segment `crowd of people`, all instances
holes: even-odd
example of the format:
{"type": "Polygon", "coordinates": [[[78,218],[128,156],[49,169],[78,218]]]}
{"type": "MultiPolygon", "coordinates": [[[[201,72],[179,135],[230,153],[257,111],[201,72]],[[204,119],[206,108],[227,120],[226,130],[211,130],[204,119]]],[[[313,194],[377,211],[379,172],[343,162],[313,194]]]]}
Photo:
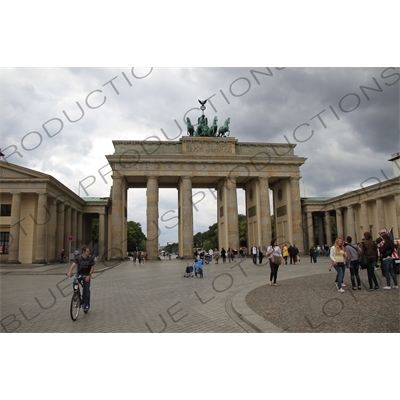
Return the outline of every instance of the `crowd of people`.
{"type": "Polygon", "coordinates": [[[342,293],[345,291],[343,281],[346,269],[349,268],[352,286],[352,290],[362,290],[359,272],[360,268],[367,270],[367,276],[370,290],[375,290],[379,289],[378,281],[375,272],[378,268],[377,265],[380,264],[382,273],[386,280],[386,286],[383,287],[384,290],[399,289],[397,278],[395,271],[395,262],[398,258],[398,254],[397,250],[399,245],[398,241],[394,241],[392,230],[388,232],[387,228],[382,228],[379,232],[379,237],[373,241],[371,232],[364,232],[362,241],[354,245],[350,236],[346,237],[346,241],[340,237],[336,239],[334,244],[331,248],[330,253],[331,264],[330,269],[334,268],[337,273],[335,283],[338,291],[342,293]],[[391,286],[391,280],[393,280],[393,286],[391,286]]]}

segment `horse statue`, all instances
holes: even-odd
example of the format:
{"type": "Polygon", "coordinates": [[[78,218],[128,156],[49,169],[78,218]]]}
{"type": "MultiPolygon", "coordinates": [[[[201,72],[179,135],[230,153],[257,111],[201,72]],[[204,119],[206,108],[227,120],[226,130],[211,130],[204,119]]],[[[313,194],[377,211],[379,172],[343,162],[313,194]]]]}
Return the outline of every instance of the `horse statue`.
{"type": "MultiPolygon", "coordinates": [[[[224,123],[224,125],[219,128],[218,131],[218,137],[222,137],[226,136],[226,133],[230,133],[229,126],[230,122],[230,118],[227,118],[224,123]]],[[[229,134],[228,135],[229,137],[229,134]]]]}
{"type": "Polygon", "coordinates": [[[191,122],[189,118],[188,117],[186,118],[187,124],[187,131],[189,136],[193,136],[194,134],[194,127],[191,122]]]}
{"type": "Polygon", "coordinates": [[[213,122],[209,130],[209,136],[215,137],[217,133],[218,128],[217,121],[218,123],[218,118],[216,117],[215,116],[213,122]]]}
{"type": "Polygon", "coordinates": [[[207,121],[208,121],[206,117],[203,115],[198,119],[198,123],[196,131],[196,136],[208,136],[209,126],[208,128],[207,121]]]}

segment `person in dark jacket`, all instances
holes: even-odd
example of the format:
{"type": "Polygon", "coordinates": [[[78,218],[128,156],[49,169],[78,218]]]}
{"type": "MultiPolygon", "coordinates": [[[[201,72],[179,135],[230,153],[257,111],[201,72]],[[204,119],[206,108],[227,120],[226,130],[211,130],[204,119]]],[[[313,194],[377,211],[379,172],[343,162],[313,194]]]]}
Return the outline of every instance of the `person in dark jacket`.
{"type": "Polygon", "coordinates": [[[392,253],[394,252],[395,248],[394,242],[392,240],[387,234],[383,234],[382,237],[383,241],[381,241],[378,245],[380,252],[381,256],[381,260],[383,267],[387,284],[383,289],[391,289],[391,284],[390,275],[393,279],[394,283],[393,289],[399,289],[396,275],[394,273],[392,253]]]}
{"type": "Polygon", "coordinates": [[[367,267],[367,271],[369,286],[369,290],[375,290],[379,289],[378,282],[374,272],[378,254],[377,249],[377,243],[373,240],[370,232],[364,232],[364,238],[361,243],[362,252],[367,254],[369,263],[367,267]],[[374,283],[374,288],[373,286],[374,283]]]}

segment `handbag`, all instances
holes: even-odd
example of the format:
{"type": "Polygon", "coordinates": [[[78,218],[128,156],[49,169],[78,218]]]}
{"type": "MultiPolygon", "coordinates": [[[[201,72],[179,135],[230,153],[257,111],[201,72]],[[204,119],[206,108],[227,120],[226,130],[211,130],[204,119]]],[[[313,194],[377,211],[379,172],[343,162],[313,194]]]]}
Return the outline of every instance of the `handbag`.
{"type": "Polygon", "coordinates": [[[271,262],[277,265],[280,265],[282,262],[282,258],[278,256],[273,255],[271,259],[271,262]]]}
{"type": "Polygon", "coordinates": [[[369,262],[368,257],[366,253],[363,253],[360,258],[360,265],[362,270],[368,269],[367,268],[369,264],[369,262]]]}

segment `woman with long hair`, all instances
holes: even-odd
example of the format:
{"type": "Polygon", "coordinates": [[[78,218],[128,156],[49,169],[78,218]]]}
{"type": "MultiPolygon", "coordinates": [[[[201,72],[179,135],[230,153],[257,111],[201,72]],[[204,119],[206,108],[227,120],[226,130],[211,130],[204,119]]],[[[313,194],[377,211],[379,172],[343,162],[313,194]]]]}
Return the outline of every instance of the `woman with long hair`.
{"type": "Polygon", "coordinates": [[[267,250],[267,255],[269,259],[271,273],[270,271],[270,285],[274,284],[274,286],[277,286],[277,282],[276,284],[277,279],[278,269],[280,264],[275,264],[277,263],[272,262],[272,257],[275,256],[281,258],[281,262],[282,264],[283,260],[281,249],[278,245],[276,239],[272,239],[270,245],[267,250]]]}
{"type": "Polygon", "coordinates": [[[394,243],[387,233],[382,235],[383,242],[379,243],[378,246],[380,251],[382,262],[384,272],[387,284],[383,289],[391,289],[391,284],[390,275],[393,279],[394,284],[393,289],[399,289],[398,285],[397,278],[394,272],[393,263],[393,259],[392,254],[395,249],[394,243]]]}
{"type": "Polygon", "coordinates": [[[337,272],[337,283],[338,292],[343,293],[344,289],[342,288],[343,280],[345,269],[345,262],[347,254],[345,250],[343,238],[338,237],[335,242],[330,251],[330,257],[333,263],[333,266],[337,272]]]}

